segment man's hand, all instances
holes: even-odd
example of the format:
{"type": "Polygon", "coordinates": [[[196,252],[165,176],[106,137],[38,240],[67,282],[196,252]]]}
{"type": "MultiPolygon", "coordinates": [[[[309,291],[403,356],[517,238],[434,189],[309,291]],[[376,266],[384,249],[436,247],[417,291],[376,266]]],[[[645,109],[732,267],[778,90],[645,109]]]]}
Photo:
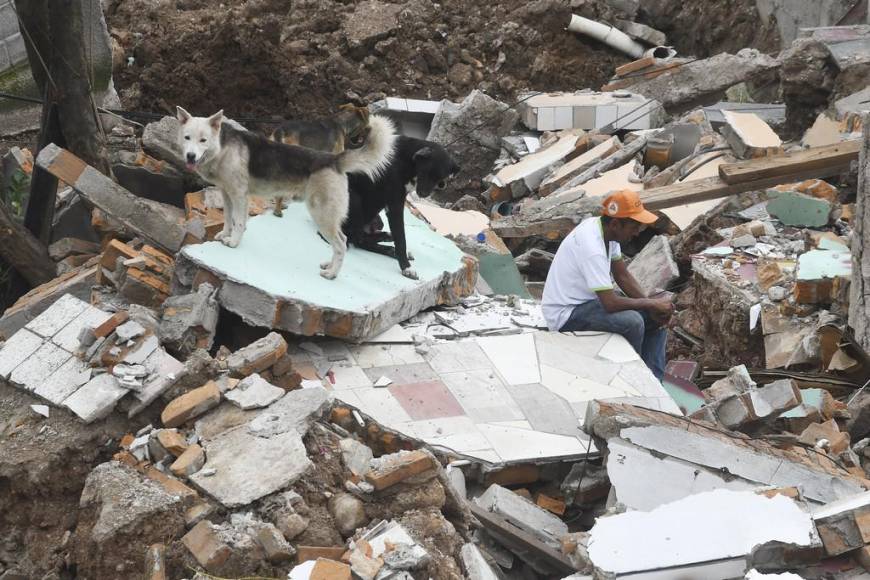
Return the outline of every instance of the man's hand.
{"type": "Polygon", "coordinates": [[[669,298],[654,299],[649,312],[651,317],[655,322],[664,327],[668,326],[675,309],[673,304],[669,298]]]}

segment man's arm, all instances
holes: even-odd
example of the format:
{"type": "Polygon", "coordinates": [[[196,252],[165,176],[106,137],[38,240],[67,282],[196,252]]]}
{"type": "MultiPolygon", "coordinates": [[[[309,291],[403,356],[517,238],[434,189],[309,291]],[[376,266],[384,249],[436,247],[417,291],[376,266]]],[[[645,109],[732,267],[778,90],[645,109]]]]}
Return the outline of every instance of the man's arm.
{"type": "Polygon", "coordinates": [[[612,289],[598,290],[596,294],[603,307],[606,312],[611,313],[628,310],[644,310],[648,311],[652,314],[663,317],[668,316],[672,313],[672,303],[667,299],[632,298],[618,294],[612,289]]]}
{"type": "Polygon", "coordinates": [[[647,296],[642,290],[639,284],[628,270],[624,260],[620,257],[619,259],[611,261],[611,270],[614,280],[619,287],[629,298],[640,299],[647,298],[647,296]]]}

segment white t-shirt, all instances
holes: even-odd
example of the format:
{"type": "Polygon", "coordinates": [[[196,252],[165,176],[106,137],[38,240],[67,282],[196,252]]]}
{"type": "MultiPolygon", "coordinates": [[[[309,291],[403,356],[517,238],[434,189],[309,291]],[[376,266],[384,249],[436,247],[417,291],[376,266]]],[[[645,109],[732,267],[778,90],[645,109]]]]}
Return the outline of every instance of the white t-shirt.
{"type": "Polygon", "coordinates": [[[542,311],[550,331],[558,331],[567,321],[576,306],[593,299],[597,299],[596,291],[612,289],[611,261],[623,259],[619,243],[611,241],[606,248],[603,236],[603,228],[599,217],[592,217],[584,220],[568,235],[558,248],[546,280],[542,300],[542,311]]]}

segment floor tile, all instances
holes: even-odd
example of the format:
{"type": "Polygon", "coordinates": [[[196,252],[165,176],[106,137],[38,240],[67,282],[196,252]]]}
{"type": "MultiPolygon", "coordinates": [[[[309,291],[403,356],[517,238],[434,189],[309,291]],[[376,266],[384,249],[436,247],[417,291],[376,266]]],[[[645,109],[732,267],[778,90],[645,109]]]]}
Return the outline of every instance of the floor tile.
{"type": "Polygon", "coordinates": [[[609,335],[589,337],[575,337],[558,333],[543,332],[536,334],[539,359],[542,365],[547,365],[573,375],[586,378],[599,383],[608,384],[621,368],[619,364],[596,358],[596,354],[608,339],[609,335]],[[583,345],[588,340],[597,341],[595,345],[583,345]],[[598,345],[595,350],[589,347],[598,345]]]}
{"type": "Polygon", "coordinates": [[[25,329],[22,329],[11,336],[0,349],[0,378],[7,379],[14,369],[26,360],[42,346],[44,339],[38,335],[25,329]]]}
{"type": "Polygon", "coordinates": [[[336,364],[331,369],[333,374],[334,382],[329,381],[334,390],[340,390],[352,388],[368,387],[372,385],[372,382],[365,373],[359,366],[343,366],[336,364]]]}
{"type": "Polygon", "coordinates": [[[501,422],[492,422],[488,424],[496,426],[500,426],[531,430],[532,428],[531,424],[527,421],[505,421],[501,422]]]}
{"type": "Polygon", "coordinates": [[[624,364],[619,371],[618,376],[644,396],[666,396],[667,392],[645,364],[641,361],[637,361],[630,363],[624,364]]]}
{"type": "Polygon", "coordinates": [[[611,333],[595,331],[587,331],[583,332],[570,332],[566,333],[554,332],[539,332],[535,334],[536,344],[538,345],[539,359],[541,351],[540,344],[550,344],[572,352],[593,356],[597,354],[610,338],[611,333]]]}
{"type": "Polygon", "coordinates": [[[610,381],[609,385],[623,392],[623,396],[642,396],[642,393],[636,389],[633,385],[630,384],[618,374],[610,381]]]}
{"type": "Polygon", "coordinates": [[[463,454],[467,455],[467,456],[487,462],[491,463],[496,464],[502,463],[502,459],[494,449],[488,449],[486,450],[468,451],[463,454]]]}
{"type": "Polygon", "coordinates": [[[366,343],[390,343],[394,344],[403,343],[413,343],[412,333],[399,324],[396,324],[375,337],[366,340],[366,343]]]}
{"type": "Polygon", "coordinates": [[[441,343],[433,345],[425,356],[432,368],[439,373],[445,373],[462,371],[490,369],[493,365],[475,341],[465,340],[467,341],[441,343]]]}
{"type": "Polygon", "coordinates": [[[13,371],[10,376],[10,382],[27,390],[31,391],[41,384],[54,372],[72,357],[70,353],[59,347],[49,342],[45,343],[13,371]]]}
{"type": "Polygon", "coordinates": [[[454,373],[445,373],[441,375],[443,381],[465,410],[467,414],[477,422],[486,422],[524,420],[525,417],[519,407],[511,398],[500,379],[493,370],[480,370],[454,373]]]}
{"type": "Polygon", "coordinates": [[[101,324],[113,316],[112,314],[104,312],[98,309],[88,305],[78,316],[56,333],[52,339],[54,343],[68,351],[73,353],[80,348],[79,335],[83,328],[89,327],[93,328],[101,324]]]}
{"type": "Polygon", "coordinates": [[[423,363],[395,366],[380,366],[364,369],[365,373],[373,382],[384,376],[390,379],[394,385],[424,382],[438,379],[438,375],[427,363],[423,363]]]}
{"type": "Polygon", "coordinates": [[[34,393],[38,396],[58,406],[68,397],[91,379],[91,368],[76,357],[70,357],[66,362],[44,380],[37,384],[34,393]]]}
{"type": "Polygon", "coordinates": [[[424,362],[423,357],[415,351],[415,345],[397,345],[374,344],[370,345],[365,345],[353,346],[349,349],[356,361],[358,365],[364,369],[373,367],[388,366],[394,366],[418,363],[424,362]]]}
{"type": "Polygon", "coordinates": [[[462,407],[448,388],[441,381],[427,381],[425,382],[391,386],[381,390],[390,392],[413,420],[431,419],[439,417],[448,417],[466,415],[462,407]]]}
{"type": "Polygon", "coordinates": [[[533,332],[524,334],[477,338],[476,341],[495,367],[506,384],[530,384],[540,382],[540,373],[535,341],[533,332]]]}
{"type": "Polygon", "coordinates": [[[491,450],[492,446],[487,438],[477,430],[473,432],[457,433],[440,437],[426,438],[425,440],[428,444],[447,448],[458,453],[467,453],[471,452],[491,450]]]}
{"type": "Polygon", "coordinates": [[[640,360],[640,356],[626,339],[622,335],[613,334],[598,353],[598,356],[615,363],[626,363],[631,361],[640,360]]]}
{"type": "Polygon", "coordinates": [[[61,297],[36,318],[28,323],[25,328],[43,337],[48,338],[54,335],[74,319],[89,306],[87,303],[69,294],[61,297]]]}
{"type": "Polygon", "coordinates": [[[541,384],[560,397],[571,403],[611,397],[625,396],[624,389],[607,385],[568,373],[558,369],[543,364],[541,368],[542,378],[541,384]]]}
{"type": "Polygon", "coordinates": [[[396,428],[400,424],[411,421],[412,417],[408,414],[399,402],[387,389],[373,388],[363,388],[349,391],[339,391],[334,394],[338,398],[344,400],[345,393],[349,394],[346,402],[356,407],[361,411],[385,426],[396,428]],[[357,401],[358,405],[351,401],[357,401]]]}
{"type": "Polygon", "coordinates": [[[464,433],[477,433],[476,423],[469,417],[464,416],[443,417],[424,420],[414,420],[401,425],[401,431],[415,437],[421,439],[435,438],[464,433]]]}
{"type": "Polygon", "coordinates": [[[570,437],[507,427],[502,427],[485,424],[481,424],[477,427],[489,441],[498,455],[505,461],[520,461],[559,458],[578,457],[584,455],[586,447],[577,437],[570,437]]]}
{"type": "Polygon", "coordinates": [[[521,409],[527,420],[535,431],[571,436],[577,436],[580,432],[580,425],[569,403],[542,385],[538,384],[528,385],[510,385],[506,388],[521,409]]]}

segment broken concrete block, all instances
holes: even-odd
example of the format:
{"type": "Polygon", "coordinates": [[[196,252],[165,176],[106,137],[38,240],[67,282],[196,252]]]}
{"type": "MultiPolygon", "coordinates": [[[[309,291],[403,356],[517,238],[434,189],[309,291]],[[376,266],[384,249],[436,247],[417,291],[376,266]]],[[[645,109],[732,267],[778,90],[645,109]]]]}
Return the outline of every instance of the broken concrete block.
{"type": "Polygon", "coordinates": [[[660,102],[668,112],[674,113],[689,110],[703,101],[710,102],[722,97],[727,89],[737,84],[762,77],[766,74],[774,72],[779,66],[777,60],[754,49],[742,49],[735,55],[724,53],[677,67],[660,76],[650,79],[643,78],[632,85],[632,91],[660,102]]]}
{"type": "Polygon", "coordinates": [[[135,195],[149,200],[179,206],[186,192],[190,191],[189,185],[195,185],[198,179],[189,178],[192,172],[181,171],[161,160],[156,159],[141,151],[134,152],[121,150],[117,154],[116,162],[112,163],[112,172],[120,185],[135,195]]]}
{"type": "Polygon", "coordinates": [[[679,278],[680,272],[672,253],[669,241],[667,236],[660,235],[652,238],[636,256],[632,258],[627,269],[638,282],[642,290],[647,296],[658,290],[667,290],[670,285],[679,278]]]}
{"type": "Polygon", "coordinates": [[[665,46],[667,43],[667,38],[664,33],[649,26],[644,24],[627,20],[618,19],[616,22],[617,27],[629,36],[655,47],[660,46],[665,46]]]}
{"type": "Polygon", "coordinates": [[[205,412],[220,403],[221,397],[220,389],[212,380],[205,385],[191,391],[175,399],[167,405],[161,414],[161,419],[164,425],[169,428],[179,426],[205,412]]]}
{"type": "Polygon", "coordinates": [[[183,226],[183,211],[177,208],[137,197],[71,153],[53,144],[42,149],[37,157],[37,165],[71,186],[86,200],[117,219],[126,227],[151,243],[173,254],[181,249],[185,233],[183,226]]]}
{"type": "Polygon", "coordinates": [[[93,255],[101,253],[101,248],[99,244],[85,240],[73,238],[64,238],[55,242],[49,246],[49,254],[53,260],[60,261],[68,257],[78,255],[93,255]]]}
{"type": "Polygon", "coordinates": [[[287,541],[292,541],[306,530],[310,522],[298,513],[279,515],[276,520],[276,525],[287,541]]]}
{"type": "Polygon", "coordinates": [[[826,200],[817,198],[797,192],[775,192],[775,198],[767,203],[767,212],[781,221],[784,225],[808,227],[818,227],[828,225],[832,204],[826,200]]]}
{"type": "Polygon", "coordinates": [[[292,432],[298,433],[301,437],[306,434],[312,422],[319,418],[329,406],[330,397],[326,390],[321,387],[314,387],[295,390],[287,393],[277,401],[259,413],[248,425],[248,431],[252,434],[261,437],[267,437],[292,432]]]}
{"type": "Polygon", "coordinates": [[[296,550],[285,539],[281,532],[273,524],[263,524],[258,527],[254,538],[263,550],[267,561],[273,564],[278,565],[284,564],[291,561],[296,554],[296,550]]]}
{"type": "Polygon", "coordinates": [[[555,131],[574,128],[589,130],[597,130],[607,128],[631,130],[644,130],[659,127],[663,120],[658,102],[649,99],[643,94],[622,92],[619,96],[608,92],[581,91],[573,93],[538,94],[527,99],[528,95],[519,95],[521,100],[518,106],[523,123],[530,129],[541,131],[555,131]]]}
{"type": "Polygon", "coordinates": [[[292,484],[305,474],[312,466],[300,436],[294,431],[268,437],[249,434],[244,426],[224,433],[203,443],[207,459],[203,469],[191,476],[191,481],[199,488],[213,497],[226,507],[231,508],[243,506],[292,484]],[[264,464],[270,467],[264,471],[264,464]]]}
{"type": "Polygon", "coordinates": [[[870,542],[870,491],[856,496],[830,503],[815,510],[812,515],[813,519],[826,551],[829,556],[835,556],[863,547],[870,542]]]}
{"type": "Polygon", "coordinates": [[[795,276],[794,296],[797,303],[806,304],[831,303],[836,293],[835,288],[839,285],[848,283],[852,274],[852,257],[850,252],[822,250],[811,250],[798,256],[798,261],[795,276]]]}
{"type": "Polygon", "coordinates": [[[483,509],[498,514],[514,525],[556,549],[560,547],[560,539],[569,532],[567,525],[559,518],[519,495],[494,483],[479,497],[472,501],[483,509]]]}
{"type": "Polygon", "coordinates": [[[167,580],[165,561],[165,545],[160,543],[150,545],[146,553],[145,572],[145,580],[167,580]]]}
{"type": "Polygon", "coordinates": [[[320,239],[306,209],[299,204],[292,204],[280,221],[268,214],[249,219],[243,243],[235,249],[217,242],[186,246],[178,257],[175,272],[181,286],[192,287],[200,272],[219,288],[217,298],[222,307],[239,315],[249,324],[306,335],[324,334],[345,339],[367,339],[437,303],[454,303],[472,291],[476,282],[477,262],[463,253],[454,243],[431,230],[427,225],[407,211],[405,225],[408,247],[415,257],[414,267],[419,280],[412,280],[402,275],[393,259],[370,252],[349,252],[337,280],[328,280],[319,275],[319,263],[332,252],[320,239]],[[368,281],[365,293],[350,289],[363,274],[368,281]],[[268,254],[260,251],[261,244],[270,248],[268,254]]]}
{"type": "Polygon", "coordinates": [[[436,462],[432,455],[422,450],[415,451],[402,451],[388,455],[382,456],[371,462],[371,467],[365,476],[366,481],[374,486],[376,490],[383,490],[414,476],[436,468],[436,462]]]}
{"type": "Polygon", "coordinates": [[[159,332],[161,342],[167,349],[183,358],[187,358],[192,352],[201,348],[209,351],[212,346],[218,320],[219,306],[214,297],[215,289],[205,282],[194,292],[190,294],[170,297],[164,304],[159,332]]]}
{"type": "Polygon", "coordinates": [[[729,396],[741,394],[748,391],[757,385],[752,379],[745,365],[739,365],[729,369],[727,376],[714,382],[710,387],[703,392],[706,400],[711,401],[721,400],[729,396]]]}
{"type": "Polygon", "coordinates": [[[255,373],[241,380],[236,387],[225,394],[225,397],[237,406],[244,410],[266,407],[280,398],[285,394],[284,390],[274,386],[265,380],[258,374],[255,373]]]}
{"type": "Polygon", "coordinates": [[[726,122],[722,132],[739,159],[748,159],[775,155],[782,152],[782,142],[778,135],[759,117],[752,113],[740,113],[732,111],[722,111],[726,122]]]}
{"type": "Polygon", "coordinates": [[[467,578],[470,580],[498,580],[498,577],[477,546],[472,543],[465,543],[460,552],[461,561],[467,578]]]}
{"type": "Polygon", "coordinates": [[[369,470],[371,461],[373,458],[373,453],[370,447],[352,438],[345,438],[339,441],[339,447],[341,451],[342,461],[346,468],[353,474],[360,477],[365,475],[369,470]]]}
{"type": "Polygon", "coordinates": [[[233,376],[241,378],[264,371],[276,363],[287,351],[287,343],[279,333],[271,332],[266,336],[233,353],[227,360],[228,367],[233,376]]]}
{"type": "Polygon", "coordinates": [[[590,532],[588,551],[592,563],[601,574],[614,578],[651,575],[665,568],[672,577],[701,578],[740,578],[745,574],[747,558],[758,548],[767,544],[779,543],[809,550],[819,543],[811,517],[792,499],[779,495],[770,498],[750,492],[739,492],[721,489],[690,496],[675,502],[660,506],[648,512],[634,511],[598,519],[590,532]],[[691,514],[705,514],[702,519],[691,514]]]}
{"type": "Polygon", "coordinates": [[[356,529],[367,523],[368,519],[365,512],[365,507],[362,501],[353,495],[345,493],[339,493],[330,498],[328,504],[329,511],[340,533],[346,537],[353,535],[356,529]]]}
{"type": "Polygon", "coordinates": [[[841,432],[838,427],[835,421],[832,419],[823,423],[815,423],[808,426],[801,434],[799,442],[803,444],[820,448],[835,456],[840,454],[848,448],[850,440],[850,436],[848,432],[841,432]]]}
{"type": "Polygon", "coordinates": [[[497,195],[492,195],[493,200],[507,200],[524,197],[537,189],[553,165],[561,161],[574,151],[579,136],[569,134],[562,137],[549,146],[527,155],[515,163],[499,170],[492,179],[492,185],[505,193],[497,195]]]}
{"type": "Polygon", "coordinates": [[[201,469],[205,462],[205,455],[203,449],[197,444],[191,444],[184,451],[170,466],[171,472],[178,477],[188,477],[201,469]]]}
{"type": "Polygon", "coordinates": [[[802,401],[801,392],[796,382],[790,379],[782,379],[773,382],[759,389],[749,391],[750,398],[756,415],[760,419],[776,418],[781,414],[800,405],[802,401]]]}
{"type": "Polygon", "coordinates": [[[87,423],[106,417],[114,408],[117,403],[128,391],[120,386],[117,379],[109,374],[102,374],[95,377],[63,401],[63,405],[87,423]]]}
{"type": "Polygon", "coordinates": [[[217,571],[230,557],[232,550],[221,538],[218,532],[218,528],[208,520],[203,520],[191,529],[181,540],[200,565],[208,571],[217,571]]]}
{"type": "Polygon", "coordinates": [[[372,47],[376,41],[383,39],[393,33],[399,26],[397,16],[401,9],[396,5],[384,3],[377,0],[368,0],[359,4],[352,13],[348,14],[342,25],[343,30],[349,44],[356,47],[363,46],[372,47]]]}
{"type": "Polygon", "coordinates": [[[618,137],[612,137],[565,163],[545,179],[537,190],[541,196],[549,195],[561,187],[571,179],[594,166],[615,152],[622,146],[618,137]]]}
{"type": "Polygon", "coordinates": [[[361,580],[375,580],[380,570],[384,568],[384,562],[382,558],[373,558],[369,557],[360,549],[356,549],[350,553],[349,561],[353,575],[361,580]]]}

